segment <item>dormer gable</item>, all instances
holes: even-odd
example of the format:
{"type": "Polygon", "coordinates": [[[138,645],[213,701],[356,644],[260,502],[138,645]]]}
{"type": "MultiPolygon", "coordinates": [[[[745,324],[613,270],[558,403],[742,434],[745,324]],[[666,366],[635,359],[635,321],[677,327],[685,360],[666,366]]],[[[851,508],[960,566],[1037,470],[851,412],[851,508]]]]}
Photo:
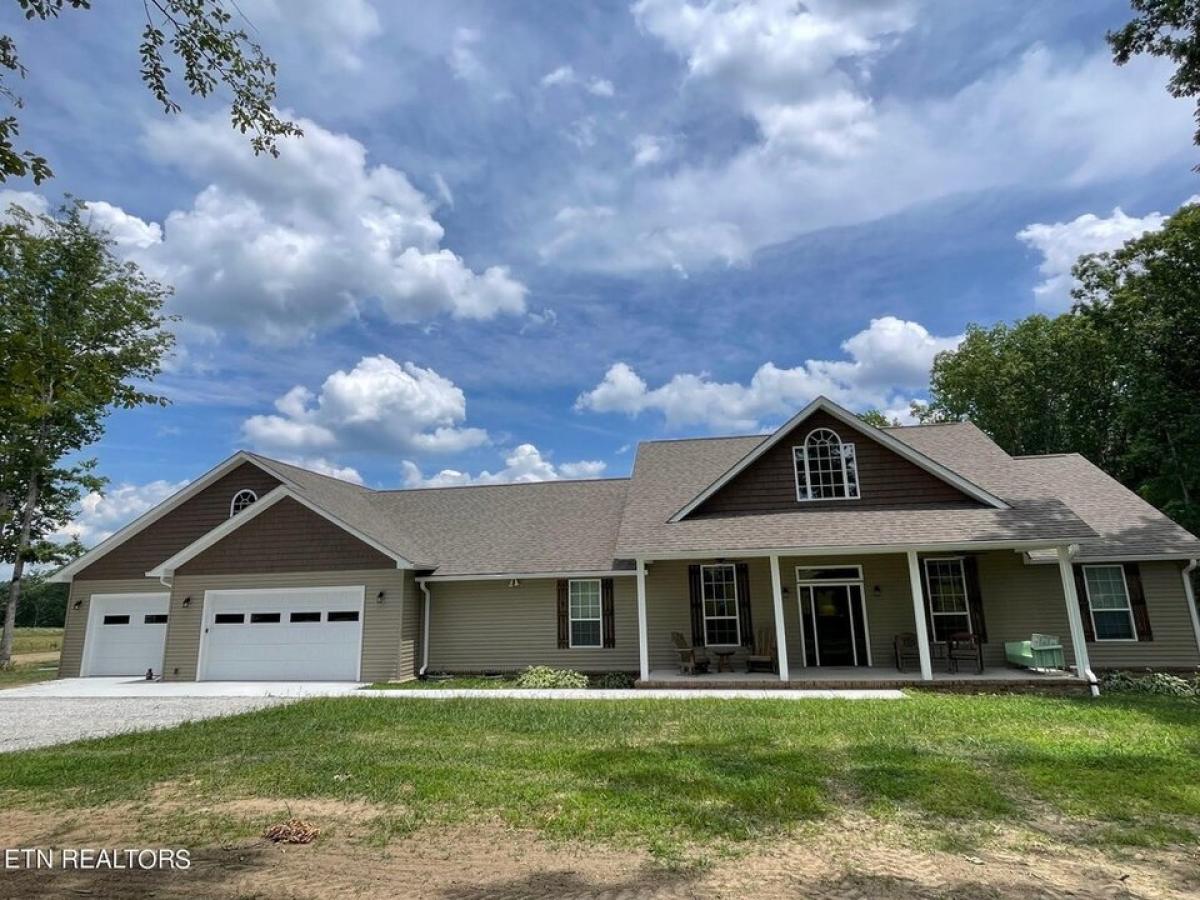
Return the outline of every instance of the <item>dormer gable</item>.
{"type": "Polygon", "coordinates": [[[959,508],[981,507],[1005,508],[1008,504],[893,437],[887,431],[864,423],[853,414],[821,396],[766,439],[674,515],[671,522],[689,517],[801,511],[819,509],[884,509],[908,506],[959,508]]]}

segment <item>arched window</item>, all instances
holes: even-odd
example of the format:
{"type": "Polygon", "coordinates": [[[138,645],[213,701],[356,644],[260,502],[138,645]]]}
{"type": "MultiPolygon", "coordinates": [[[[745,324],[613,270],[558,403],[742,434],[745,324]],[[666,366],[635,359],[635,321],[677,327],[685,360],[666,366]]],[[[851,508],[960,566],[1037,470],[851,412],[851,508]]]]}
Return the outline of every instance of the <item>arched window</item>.
{"type": "Polygon", "coordinates": [[[844,443],[835,432],[827,428],[817,428],[810,432],[802,445],[793,448],[797,495],[797,501],[856,499],[860,497],[854,443],[844,443]]]}
{"type": "Polygon", "coordinates": [[[253,490],[247,489],[243,489],[236,492],[231,500],[230,511],[230,517],[234,516],[246,509],[258,499],[256,494],[253,490]]]}

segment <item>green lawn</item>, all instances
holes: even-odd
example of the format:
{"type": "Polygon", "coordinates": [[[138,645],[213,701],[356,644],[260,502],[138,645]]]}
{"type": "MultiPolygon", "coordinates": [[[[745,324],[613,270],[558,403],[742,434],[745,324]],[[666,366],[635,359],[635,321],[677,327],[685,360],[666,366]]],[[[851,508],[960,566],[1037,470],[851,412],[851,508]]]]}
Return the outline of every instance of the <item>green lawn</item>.
{"type": "Polygon", "coordinates": [[[516,688],[515,676],[506,676],[498,678],[487,678],[480,676],[455,676],[445,679],[412,680],[404,682],[379,682],[367,686],[371,690],[433,690],[456,689],[485,689],[516,688]]]}
{"type": "Polygon", "coordinates": [[[5,669],[0,668],[0,689],[9,688],[52,679],[57,676],[57,663],[28,663],[14,665],[13,667],[5,669]]]}
{"type": "Polygon", "coordinates": [[[962,697],[919,693],[904,701],[585,701],[321,699],[159,732],[126,735],[7,756],[0,770],[0,808],[82,810],[112,802],[138,802],[149,824],[164,796],[174,802],[157,825],[215,841],[237,836],[235,821],[178,812],[245,798],[316,798],[376,803],[373,833],[382,841],[431,825],[500,819],[550,837],[644,847],[663,857],[740,848],[846,812],[910,824],[912,833],[954,847],[972,846],[997,825],[1047,827],[1056,839],[1127,845],[1195,844],[1200,833],[1200,706],[1194,701],[1142,698],[962,697]]]}

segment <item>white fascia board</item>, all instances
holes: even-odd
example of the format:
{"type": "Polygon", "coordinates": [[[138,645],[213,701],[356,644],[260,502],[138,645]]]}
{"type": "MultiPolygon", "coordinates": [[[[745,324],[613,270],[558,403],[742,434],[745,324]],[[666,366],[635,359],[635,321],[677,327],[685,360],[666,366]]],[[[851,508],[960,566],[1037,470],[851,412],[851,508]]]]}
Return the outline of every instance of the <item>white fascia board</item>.
{"type": "Polygon", "coordinates": [[[270,470],[244,451],[240,450],[197,479],[191,482],[171,496],[143,514],[75,560],[55,572],[47,580],[53,582],[70,582],[76,574],[161,518],[242,464],[249,462],[286,484],[292,483],[280,473],[270,470]]]}
{"type": "Polygon", "coordinates": [[[572,571],[525,573],[524,572],[454,575],[434,575],[417,577],[416,582],[455,582],[478,581],[555,579],[564,578],[594,578],[636,576],[636,570],[595,570],[593,571],[572,571]]]}
{"type": "MultiPolygon", "coordinates": [[[[1082,564],[1103,563],[1174,561],[1190,561],[1196,557],[1196,553],[1178,552],[1176,553],[1154,554],[1139,553],[1123,554],[1108,554],[1104,556],[1090,557],[1077,556],[1077,560],[1082,564]]],[[[1057,565],[1057,557],[1051,557],[1035,558],[1030,556],[1028,550],[1019,550],[1024,556],[1024,564],[1029,565],[1057,565]]]]}
{"type": "Polygon", "coordinates": [[[966,552],[988,550],[1012,550],[1018,552],[1037,549],[1053,549],[1069,543],[1069,539],[1039,540],[1009,540],[907,544],[863,545],[836,545],[816,547],[787,547],[744,549],[725,549],[674,551],[637,551],[626,554],[629,558],[637,557],[647,561],[728,558],[732,559],[768,557],[772,555],[791,557],[873,555],[905,553],[911,551],[922,553],[945,552],[966,552]]]}
{"type": "Polygon", "coordinates": [[[824,396],[819,396],[736,463],[701,493],[667,520],[673,524],[684,518],[779,442],[798,425],[818,410],[824,411],[844,424],[885,447],[976,500],[998,509],[1006,509],[1010,506],[999,498],[884,431],[868,424],[824,396]]]}
{"type": "Polygon", "coordinates": [[[412,568],[411,563],[390,549],[354,528],[286,485],[280,485],[240,513],[226,520],[188,546],[146,573],[147,577],[170,577],[181,566],[266,511],[285,498],[289,498],[316,513],[356,538],[396,561],[396,568],[412,568]]]}

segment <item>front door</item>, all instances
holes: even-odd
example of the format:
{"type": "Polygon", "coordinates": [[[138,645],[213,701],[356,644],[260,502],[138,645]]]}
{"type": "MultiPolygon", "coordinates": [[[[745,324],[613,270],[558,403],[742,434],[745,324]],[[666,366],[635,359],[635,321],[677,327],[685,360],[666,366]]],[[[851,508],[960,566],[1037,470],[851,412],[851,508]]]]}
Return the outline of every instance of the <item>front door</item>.
{"type": "Polygon", "coordinates": [[[801,585],[799,590],[800,614],[805,633],[804,638],[807,664],[821,666],[854,666],[867,664],[861,584],[820,584],[816,585],[801,585]]]}

